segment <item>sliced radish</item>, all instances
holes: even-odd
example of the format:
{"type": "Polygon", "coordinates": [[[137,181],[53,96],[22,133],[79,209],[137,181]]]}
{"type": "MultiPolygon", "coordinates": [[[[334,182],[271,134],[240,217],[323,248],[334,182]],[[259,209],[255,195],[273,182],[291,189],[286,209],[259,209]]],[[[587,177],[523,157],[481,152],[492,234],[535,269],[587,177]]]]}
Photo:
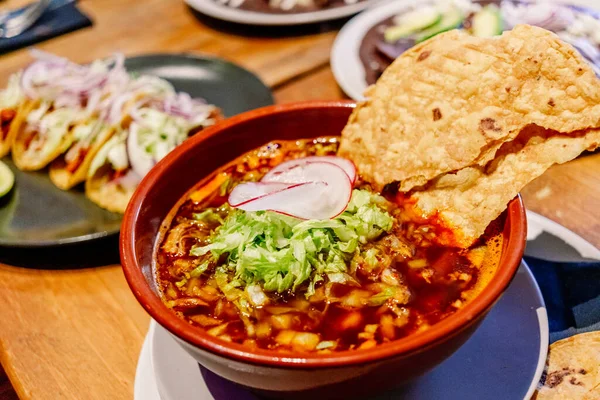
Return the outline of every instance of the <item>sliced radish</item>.
{"type": "Polygon", "coordinates": [[[313,199],[324,196],[327,191],[327,185],[322,182],[308,182],[306,183],[294,184],[282,190],[276,191],[260,197],[249,200],[237,206],[237,208],[247,211],[273,211],[304,219],[325,219],[329,218],[329,210],[320,208],[315,210],[315,202],[313,199]]]}
{"type": "Polygon", "coordinates": [[[348,176],[344,170],[335,164],[324,162],[311,162],[297,165],[287,170],[286,174],[276,175],[277,179],[283,177],[292,182],[264,182],[240,184],[232,192],[229,199],[230,205],[248,211],[254,211],[269,210],[304,219],[317,219],[321,220],[334,218],[345,210],[351,197],[352,185],[348,176]]]}
{"type": "Polygon", "coordinates": [[[262,180],[264,182],[269,182],[273,181],[278,182],[287,182],[291,183],[302,182],[307,182],[298,175],[300,171],[297,167],[301,167],[311,163],[330,163],[336,165],[344,171],[353,185],[356,178],[356,168],[353,162],[347,159],[335,156],[311,156],[287,161],[280,164],[267,173],[262,180]]]}
{"type": "Polygon", "coordinates": [[[246,203],[250,200],[256,200],[269,194],[280,191],[284,189],[300,185],[296,184],[291,184],[275,182],[249,182],[243,184],[237,185],[230,194],[228,201],[232,207],[237,207],[246,203]]]}

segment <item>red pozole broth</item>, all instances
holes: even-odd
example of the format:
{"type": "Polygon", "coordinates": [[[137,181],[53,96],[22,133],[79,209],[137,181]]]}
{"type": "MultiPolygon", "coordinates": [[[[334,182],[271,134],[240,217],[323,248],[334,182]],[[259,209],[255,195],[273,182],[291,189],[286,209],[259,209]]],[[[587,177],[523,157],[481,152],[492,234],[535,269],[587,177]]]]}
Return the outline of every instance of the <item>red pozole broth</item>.
{"type": "MultiPolygon", "coordinates": [[[[189,255],[192,248],[209,244],[212,236],[231,211],[227,204],[227,195],[237,183],[249,181],[257,181],[269,170],[284,160],[314,155],[335,155],[338,145],[336,138],[325,138],[317,140],[273,142],[246,154],[224,167],[188,193],[174,209],[157,251],[156,277],[166,305],[188,322],[221,339],[263,349],[326,352],[368,348],[424,330],[461,308],[483,288],[494,274],[502,245],[501,220],[492,223],[483,237],[467,251],[434,245],[432,239],[444,229],[428,221],[416,222],[408,207],[395,200],[393,194],[385,195],[389,203],[387,211],[394,219],[393,228],[349,257],[346,282],[331,282],[326,276],[313,285],[311,295],[307,295],[308,286],[306,282],[293,290],[277,291],[261,290],[267,298],[258,306],[243,298],[244,287],[236,287],[237,298],[225,294],[215,273],[219,266],[227,263],[227,253],[217,259],[209,252],[201,256],[189,255]],[[367,262],[369,248],[376,254],[375,267],[367,262]],[[198,218],[208,207],[214,211],[208,219],[198,218]]],[[[370,191],[369,186],[359,179],[355,187],[370,191]]],[[[229,270],[227,279],[234,280],[235,270],[229,270]]]]}

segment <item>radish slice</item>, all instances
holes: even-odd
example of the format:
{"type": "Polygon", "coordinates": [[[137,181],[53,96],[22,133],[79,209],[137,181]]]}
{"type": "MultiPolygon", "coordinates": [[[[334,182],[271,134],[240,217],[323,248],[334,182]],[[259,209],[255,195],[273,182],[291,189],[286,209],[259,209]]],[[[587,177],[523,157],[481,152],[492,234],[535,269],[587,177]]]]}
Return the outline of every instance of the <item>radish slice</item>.
{"type": "Polygon", "coordinates": [[[236,207],[248,211],[260,211],[267,210],[272,211],[302,219],[330,219],[339,213],[331,207],[331,202],[322,201],[322,199],[328,197],[330,189],[326,183],[322,182],[307,182],[292,185],[285,189],[268,194],[258,198],[252,199],[236,207]]]}
{"type": "Polygon", "coordinates": [[[276,175],[277,178],[283,177],[292,182],[269,182],[249,183],[238,185],[232,192],[229,199],[230,205],[248,211],[270,210],[302,219],[315,219],[322,220],[334,218],[345,210],[351,198],[352,185],[348,176],[344,170],[335,164],[325,162],[300,163],[294,167],[286,170],[285,174],[276,175]],[[274,185],[286,185],[286,187],[278,186],[274,185]]]}
{"type": "Polygon", "coordinates": [[[335,156],[311,156],[287,161],[280,164],[267,173],[262,179],[263,182],[287,182],[292,183],[305,182],[308,180],[301,180],[302,177],[298,168],[310,163],[330,163],[336,165],[344,171],[353,185],[356,178],[356,168],[353,162],[347,159],[335,156]]]}
{"type": "Polygon", "coordinates": [[[298,186],[298,184],[290,184],[275,182],[249,182],[243,184],[237,185],[230,194],[228,201],[232,207],[238,207],[242,206],[250,200],[257,200],[267,195],[292,187],[298,186]]]}

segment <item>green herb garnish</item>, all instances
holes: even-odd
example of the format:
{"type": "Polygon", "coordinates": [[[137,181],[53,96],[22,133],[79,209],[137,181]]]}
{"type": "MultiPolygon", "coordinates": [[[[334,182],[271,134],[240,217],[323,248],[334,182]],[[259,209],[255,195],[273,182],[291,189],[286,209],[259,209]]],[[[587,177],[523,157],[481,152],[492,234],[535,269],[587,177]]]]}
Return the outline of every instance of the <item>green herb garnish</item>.
{"type": "MultiPolygon", "coordinates": [[[[314,293],[314,284],[327,277],[330,282],[349,283],[354,280],[349,273],[348,265],[355,253],[360,251],[360,247],[376,240],[383,234],[392,230],[394,219],[385,209],[386,199],[364,190],[354,190],[351,200],[346,210],[339,216],[330,220],[302,220],[269,211],[247,212],[240,210],[233,210],[213,234],[208,245],[194,247],[191,251],[192,256],[202,256],[210,252],[215,260],[226,260],[221,266],[221,271],[233,272],[233,279],[218,286],[231,286],[230,290],[236,287],[257,284],[267,291],[282,292],[295,289],[304,283],[308,283],[307,297],[314,293]]],[[[195,218],[202,219],[207,216],[200,212],[195,218]]]]}

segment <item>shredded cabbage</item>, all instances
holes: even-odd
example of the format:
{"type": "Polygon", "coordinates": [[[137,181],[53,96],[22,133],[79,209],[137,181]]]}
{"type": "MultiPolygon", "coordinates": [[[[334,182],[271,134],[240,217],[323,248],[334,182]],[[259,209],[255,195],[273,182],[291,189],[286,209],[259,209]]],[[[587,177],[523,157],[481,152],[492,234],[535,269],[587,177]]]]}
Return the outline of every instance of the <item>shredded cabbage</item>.
{"type": "Polygon", "coordinates": [[[53,153],[60,145],[65,150],[71,145],[74,140],[73,134],[67,135],[71,125],[75,125],[80,118],[80,113],[76,110],[69,108],[59,108],[44,114],[37,124],[38,134],[33,141],[27,150],[28,153],[39,153],[46,155],[53,153]]]}
{"type": "Polygon", "coordinates": [[[355,281],[349,273],[348,265],[356,252],[360,251],[359,246],[376,240],[385,232],[390,232],[395,219],[382,207],[386,199],[363,190],[354,190],[350,203],[344,213],[332,220],[308,220],[304,221],[270,211],[248,212],[237,209],[231,211],[220,227],[215,230],[208,245],[192,247],[191,256],[202,256],[210,252],[216,261],[226,255],[226,262],[219,270],[217,281],[227,279],[224,275],[226,271],[235,273],[231,283],[218,286],[226,288],[234,282],[236,286],[258,284],[266,291],[282,292],[290,289],[294,290],[300,285],[308,281],[307,297],[314,293],[314,284],[326,277],[330,282],[349,283],[355,281]]]}
{"type": "Polygon", "coordinates": [[[190,128],[188,122],[182,118],[173,116],[151,108],[142,108],[138,110],[139,120],[134,121],[132,124],[138,124],[138,145],[147,155],[158,161],[163,158],[174,148],[181,143],[187,138],[190,128]]]}
{"type": "Polygon", "coordinates": [[[88,177],[93,176],[99,168],[103,166],[106,162],[110,162],[112,166],[115,170],[121,170],[127,168],[129,165],[126,148],[127,131],[120,131],[108,140],[100,149],[92,161],[88,173],[88,177]]]}
{"type": "Polygon", "coordinates": [[[23,99],[24,97],[23,93],[21,89],[20,82],[21,72],[10,75],[6,88],[0,92],[0,109],[8,109],[17,108],[23,99]]]}

